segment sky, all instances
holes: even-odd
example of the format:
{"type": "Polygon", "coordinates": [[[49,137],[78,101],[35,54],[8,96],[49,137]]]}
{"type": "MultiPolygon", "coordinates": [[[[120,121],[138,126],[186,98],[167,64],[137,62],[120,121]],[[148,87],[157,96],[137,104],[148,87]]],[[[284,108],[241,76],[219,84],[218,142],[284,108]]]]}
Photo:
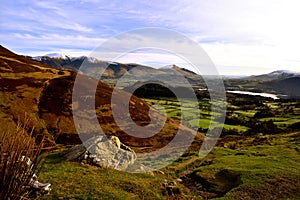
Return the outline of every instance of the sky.
{"type": "MultiPolygon", "coordinates": [[[[300,71],[300,28],[299,24],[300,14],[300,0],[249,0],[245,1],[239,0],[167,0],[163,1],[159,0],[146,1],[140,0],[67,0],[63,1],[59,0],[44,1],[40,0],[2,0],[0,4],[0,44],[19,54],[35,56],[56,53],[72,56],[90,55],[92,51],[104,42],[117,35],[133,29],[138,29],[148,27],[154,27],[172,30],[182,34],[199,44],[211,59],[215,65],[219,73],[225,75],[252,75],[266,73],[277,70],[283,70],[300,71]]],[[[135,51],[117,61],[148,64],[158,67],[169,64],[185,65],[175,54],[156,51],[135,51]]]]}

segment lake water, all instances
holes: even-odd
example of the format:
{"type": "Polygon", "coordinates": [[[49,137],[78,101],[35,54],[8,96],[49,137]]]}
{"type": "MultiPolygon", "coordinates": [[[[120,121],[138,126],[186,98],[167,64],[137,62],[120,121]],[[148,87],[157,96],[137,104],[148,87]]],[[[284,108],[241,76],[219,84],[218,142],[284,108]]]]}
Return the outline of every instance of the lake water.
{"type": "Polygon", "coordinates": [[[248,95],[258,96],[267,97],[275,99],[279,99],[279,97],[277,95],[269,93],[258,93],[246,91],[226,91],[229,93],[243,94],[248,95]]]}

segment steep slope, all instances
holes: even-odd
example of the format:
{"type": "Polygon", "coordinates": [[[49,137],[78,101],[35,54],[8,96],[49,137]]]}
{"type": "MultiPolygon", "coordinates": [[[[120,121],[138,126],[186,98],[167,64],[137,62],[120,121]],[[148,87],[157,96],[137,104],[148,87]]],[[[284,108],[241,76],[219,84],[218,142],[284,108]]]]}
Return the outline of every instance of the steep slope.
{"type": "Polygon", "coordinates": [[[37,136],[42,134],[47,136],[49,144],[54,144],[52,137],[48,134],[45,122],[41,121],[38,116],[38,105],[40,96],[43,90],[44,85],[49,79],[71,75],[70,72],[53,69],[46,65],[38,62],[26,59],[24,56],[20,56],[13,53],[1,46],[0,47],[0,118],[0,124],[3,132],[4,131],[14,132],[18,123],[27,124],[28,131],[34,128],[33,134],[37,136]]]}
{"type": "MultiPolygon", "coordinates": [[[[54,69],[45,64],[36,61],[30,60],[23,56],[16,55],[1,46],[0,51],[0,121],[1,127],[8,126],[2,130],[9,129],[14,130],[18,122],[25,124],[29,119],[28,131],[34,127],[34,135],[42,134],[47,136],[49,143],[75,144],[80,142],[73,120],[72,106],[77,107],[80,111],[82,105],[77,102],[72,102],[72,95],[74,82],[77,74],[69,71],[54,69]]],[[[152,151],[168,144],[176,135],[178,130],[182,130],[183,133],[177,142],[177,146],[180,147],[186,138],[194,137],[196,133],[189,129],[180,125],[178,122],[168,119],[161,130],[154,136],[147,138],[140,138],[131,136],[125,133],[114,120],[111,109],[111,96],[114,88],[87,76],[79,75],[76,77],[82,79],[80,87],[82,91],[90,91],[90,84],[98,84],[96,93],[94,97],[96,105],[91,105],[91,113],[96,108],[97,117],[100,125],[105,134],[118,136],[122,142],[134,148],[137,152],[152,151]]],[[[132,96],[130,100],[130,113],[131,117],[135,123],[141,126],[145,126],[150,122],[149,113],[150,106],[139,98],[132,96]]],[[[117,90],[118,103],[122,104],[123,99],[130,94],[120,90],[117,90]]],[[[90,117],[88,113],[83,113],[82,117],[86,126],[96,126],[90,122],[90,117]]],[[[83,136],[84,138],[92,136],[98,133],[91,129],[89,133],[83,136]]],[[[164,117],[160,112],[154,111],[158,121],[164,117]]],[[[118,108],[121,113],[126,113],[123,107],[118,108]]],[[[201,143],[202,135],[197,136],[201,143]]],[[[136,133],[141,136],[144,133],[136,133]]]]}
{"type": "MultiPolygon", "coordinates": [[[[189,129],[180,125],[178,122],[168,118],[161,130],[155,135],[151,137],[141,138],[145,136],[143,132],[135,132],[136,137],[128,135],[125,130],[121,128],[120,124],[117,124],[112,114],[111,105],[111,96],[114,89],[100,81],[99,81],[95,97],[95,107],[90,104],[90,113],[96,108],[97,118],[103,132],[107,135],[114,135],[119,137],[122,142],[131,147],[137,152],[150,152],[156,149],[159,149],[165,146],[172,140],[179,130],[184,132],[178,140],[176,145],[179,149],[189,137],[194,137],[196,133],[189,129]]],[[[56,78],[49,81],[48,85],[44,90],[43,94],[40,99],[39,106],[39,115],[47,124],[48,131],[56,138],[56,142],[66,144],[81,143],[76,130],[72,117],[72,89],[75,76],[70,76],[68,77],[56,78]]],[[[144,127],[150,123],[149,110],[151,109],[148,104],[135,96],[131,96],[129,108],[131,119],[139,126],[144,127]]],[[[91,122],[89,112],[81,115],[81,126],[91,127],[87,135],[82,134],[81,138],[88,138],[98,134],[98,128],[92,128],[96,125],[91,122]]],[[[124,98],[130,94],[119,89],[117,96],[117,109],[119,114],[127,113],[126,107],[120,106],[123,104],[124,98]]],[[[85,83],[81,85],[82,96],[85,97],[85,91],[89,90],[90,85],[95,84],[94,80],[84,76],[81,76],[82,82],[85,83]]],[[[155,113],[157,124],[154,120],[154,125],[147,130],[156,130],[159,124],[158,121],[164,119],[163,115],[156,110],[155,113]]],[[[76,111],[86,108],[87,101],[85,105],[83,105],[77,102],[73,102],[76,107],[76,111]]],[[[130,123],[128,123],[126,129],[132,129],[130,123]]],[[[202,136],[198,135],[200,140],[202,136]]]]}
{"type": "Polygon", "coordinates": [[[300,96],[300,77],[290,77],[292,78],[287,78],[276,80],[274,80],[263,83],[266,87],[274,89],[276,92],[287,95],[291,97],[299,98],[300,96]]]}

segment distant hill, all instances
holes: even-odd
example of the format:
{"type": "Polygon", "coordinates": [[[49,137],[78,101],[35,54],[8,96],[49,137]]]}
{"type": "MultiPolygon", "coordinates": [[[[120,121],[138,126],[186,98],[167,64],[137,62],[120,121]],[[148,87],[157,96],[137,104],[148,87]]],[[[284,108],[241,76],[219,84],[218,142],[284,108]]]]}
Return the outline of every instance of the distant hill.
{"type": "Polygon", "coordinates": [[[158,70],[169,71],[175,71],[182,75],[189,81],[191,85],[197,86],[201,86],[205,87],[205,83],[203,77],[201,75],[197,74],[194,72],[184,68],[181,68],[175,65],[169,65],[161,68],[158,70]]]}
{"type": "Polygon", "coordinates": [[[276,80],[269,81],[262,83],[266,87],[274,89],[276,92],[287,95],[294,98],[299,98],[300,96],[300,76],[294,76],[296,77],[287,78],[283,78],[276,80]]]}
{"type": "Polygon", "coordinates": [[[257,92],[263,92],[276,94],[287,97],[300,98],[300,72],[296,72],[284,70],[279,70],[266,74],[241,78],[229,79],[225,79],[225,85],[228,90],[239,90],[257,92]]]}
{"type": "MultiPolygon", "coordinates": [[[[176,135],[178,130],[182,130],[184,134],[182,134],[176,144],[176,147],[180,147],[187,137],[193,137],[197,134],[192,130],[179,124],[179,122],[167,118],[163,128],[154,136],[146,139],[131,136],[125,133],[116,123],[112,115],[111,106],[111,97],[113,88],[102,82],[87,76],[81,75],[73,71],[57,69],[43,63],[15,54],[0,45],[0,122],[1,130],[6,130],[13,133],[18,123],[27,124],[29,133],[33,128],[35,138],[45,134],[49,146],[59,143],[64,144],[75,144],[80,142],[74,123],[73,118],[72,106],[75,106],[77,110],[86,105],[81,105],[80,102],[72,102],[73,87],[75,78],[82,80],[79,85],[81,89],[82,95],[91,90],[89,85],[94,84],[98,85],[95,96],[95,105],[91,105],[91,113],[96,111],[98,120],[101,127],[105,134],[118,136],[122,142],[131,147],[137,152],[152,151],[168,144],[176,135]]],[[[124,97],[130,95],[130,114],[133,121],[140,126],[144,126],[148,124],[150,120],[149,115],[150,106],[142,100],[122,90],[117,90],[117,98],[119,105],[123,105],[124,97]]],[[[98,134],[97,130],[91,122],[89,113],[83,112],[81,117],[87,127],[90,127],[89,133],[82,136],[86,138],[98,134]]],[[[160,120],[166,116],[154,109],[156,120],[160,120]]],[[[119,109],[121,114],[126,113],[126,109],[121,106],[119,109]]],[[[135,134],[140,135],[144,134],[142,131],[135,134]]],[[[198,133],[198,142],[202,137],[198,133]]],[[[89,100],[90,96],[83,96],[85,98],[89,100]]]]}
{"type": "Polygon", "coordinates": [[[256,76],[244,77],[247,79],[259,80],[266,81],[280,79],[290,78],[295,77],[300,77],[300,72],[291,71],[287,70],[278,70],[267,74],[257,75],[256,76]]]}
{"type": "MultiPolygon", "coordinates": [[[[50,54],[50,56],[42,56],[32,57],[28,56],[28,58],[47,64],[57,69],[71,70],[78,72],[79,70],[85,74],[94,75],[100,72],[102,73],[102,79],[106,82],[107,78],[108,79],[107,83],[115,83],[113,79],[118,79],[124,75],[125,75],[124,79],[129,79],[136,81],[140,81],[147,80],[152,77],[154,81],[155,80],[159,79],[162,80],[181,80],[177,77],[182,75],[193,85],[205,85],[202,77],[199,75],[191,71],[184,68],[181,68],[175,65],[170,65],[170,67],[164,67],[157,69],[147,66],[134,63],[125,64],[116,62],[105,61],[99,60],[95,58],[83,56],[79,57],[71,57],[58,54],[50,54]],[[85,65],[80,69],[81,65],[85,65]]],[[[129,84],[124,80],[124,83],[118,83],[125,86],[122,87],[125,87],[129,84]]]]}

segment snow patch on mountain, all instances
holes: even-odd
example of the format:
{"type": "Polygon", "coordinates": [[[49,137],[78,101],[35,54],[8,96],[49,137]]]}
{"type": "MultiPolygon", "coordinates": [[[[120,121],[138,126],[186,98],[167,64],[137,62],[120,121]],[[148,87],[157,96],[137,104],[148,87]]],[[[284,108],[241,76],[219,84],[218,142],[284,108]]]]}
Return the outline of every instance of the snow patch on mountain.
{"type": "Polygon", "coordinates": [[[160,68],[161,69],[173,69],[177,67],[177,68],[179,67],[173,64],[169,65],[167,65],[160,68]]]}
{"type": "Polygon", "coordinates": [[[278,70],[273,72],[272,71],[269,75],[281,76],[290,75],[295,76],[299,76],[300,74],[300,72],[298,71],[284,70],[278,70]]]}

